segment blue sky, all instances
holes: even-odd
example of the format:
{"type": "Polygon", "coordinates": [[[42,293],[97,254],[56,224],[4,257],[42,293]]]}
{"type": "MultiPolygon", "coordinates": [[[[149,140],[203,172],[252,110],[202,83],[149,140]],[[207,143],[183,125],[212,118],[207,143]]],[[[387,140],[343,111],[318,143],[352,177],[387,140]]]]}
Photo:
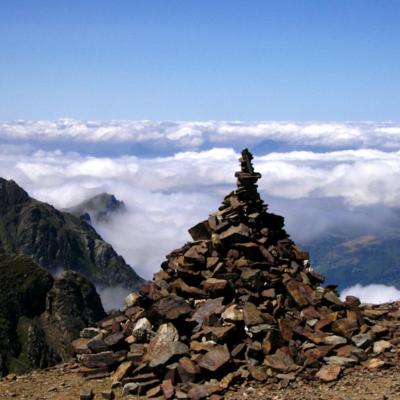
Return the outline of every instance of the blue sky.
{"type": "Polygon", "coordinates": [[[0,15],[0,120],[27,119],[53,119],[63,117],[87,119],[226,120],[398,120],[398,107],[400,103],[400,2],[395,0],[297,0],[287,1],[231,0],[207,1],[178,0],[108,1],[96,0],[62,1],[28,0],[14,1],[2,0],[0,15]]]}

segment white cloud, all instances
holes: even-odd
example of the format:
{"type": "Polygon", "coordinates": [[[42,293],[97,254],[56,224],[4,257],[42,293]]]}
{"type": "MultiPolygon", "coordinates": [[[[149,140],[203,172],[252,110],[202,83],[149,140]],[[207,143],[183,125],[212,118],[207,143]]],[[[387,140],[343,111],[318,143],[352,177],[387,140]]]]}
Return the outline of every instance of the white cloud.
{"type": "Polygon", "coordinates": [[[400,300],[400,291],[393,286],[388,286],[381,284],[373,284],[365,286],[359,284],[345,289],[341,292],[341,298],[344,300],[346,296],[350,296],[349,295],[358,297],[361,301],[363,303],[379,304],[396,301],[400,300]]]}
{"type": "MultiPolygon", "coordinates": [[[[40,188],[72,182],[82,182],[84,188],[88,189],[103,185],[111,180],[126,182],[135,187],[152,191],[184,191],[213,186],[226,187],[234,183],[233,173],[237,168],[237,159],[239,155],[231,149],[216,148],[208,151],[178,153],[171,157],[140,158],[132,156],[124,156],[115,158],[105,157],[90,157],[72,153],[38,151],[31,156],[29,154],[2,156],[0,163],[0,174],[10,177],[14,176],[31,187],[35,192],[40,193],[40,188]]],[[[321,153],[305,152],[273,153],[258,157],[256,161],[256,169],[264,175],[259,187],[269,195],[291,199],[312,197],[325,198],[342,197],[349,206],[358,206],[381,204],[396,207],[400,205],[400,152],[385,152],[377,150],[363,149],[321,153]]],[[[57,196],[50,200],[67,207],[67,202],[57,196]]]]}
{"type": "Polygon", "coordinates": [[[174,122],[113,120],[109,121],[83,121],[71,119],[61,119],[52,121],[37,121],[25,120],[0,122],[0,138],[11,140],[21,140],[42,141],[51,143],[60,140],[79,143],[115,143],[146,144],[154,149],[174,150],[181,149],[203,149],[212,147],[216,145],[231,145],[232,141],[237,146],[252,146],[261,145],[266,140],[286,143],[294,146],[359,147],[400,148],[400,124],[393,122],[296,122],[274,121],[247,122],[235,121],[178,121],[174,122]]]}

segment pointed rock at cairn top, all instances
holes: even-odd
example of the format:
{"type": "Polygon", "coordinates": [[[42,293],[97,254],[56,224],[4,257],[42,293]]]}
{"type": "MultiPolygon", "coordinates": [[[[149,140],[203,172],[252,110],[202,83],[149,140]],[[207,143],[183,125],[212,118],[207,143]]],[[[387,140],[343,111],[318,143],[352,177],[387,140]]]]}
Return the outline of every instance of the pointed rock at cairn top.
{"type": "Polygon", "coordinates": [[[247,148],[246,147],[243,151],[242,149],[242,156],[239,160],[241,164],[241,172],[249,173],[253,174],[254,173],[254,169],[252,163],[253,156],[247,148]]]}
{"type": "Polygon", "coordinates": [[[247,188],[256,187],[256,183],[261,177],[261,173],[255,172],[252,163],[253,156],[247,148],[241,151],[241,158],[239,159],[241,167],[241,171],[235,172],[235,177],[237,177],[237,182],[238,188],[247,188]]]}

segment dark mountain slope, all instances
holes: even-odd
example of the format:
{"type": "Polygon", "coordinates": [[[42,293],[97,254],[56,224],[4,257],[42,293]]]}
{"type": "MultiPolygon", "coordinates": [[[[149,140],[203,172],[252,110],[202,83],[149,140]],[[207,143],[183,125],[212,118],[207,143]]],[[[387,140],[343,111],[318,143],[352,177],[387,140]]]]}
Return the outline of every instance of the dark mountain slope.
{"type": "Polygon", "coordinates": [[[77,272],[67,271],[55,280],[48,271],[34,263],[30,257],[21,256],[0,255],[0,375],[8,371],[17,372],[26,372],[34,368],[40,368],[48,366],[62,360],[66,360],[71,356],[70,349],[70,342],[79,336],[80,330],[104,317],[105,313],[98,295],[94,286],[77,272]]]}
{"type": "Polygon", "coordinates": [[[310,252],[312,264],[317,270],[326,276],[327,281],[334,282],[342,289],[346,287],[352,286],[358,283],[364,285],[375,283],[390,285],[400,288],[400,237],[382,238],[376,235],[360,235],[332,234],[328,236],[324,236],[309,243],[301,244],[310,252]]]}
{"type": "Polygon", "coordinates": [[[0,178],[0,253],[7,254],[23,254],[31,256],[36,262],[53,273],[63,270],[73,270],[79,272],[98,286],[103,287],[123,286],[133,290],[141,285],[143,281],[114,249],[100,237],[92,227],[77,217],[68,213],[60,212],[50,205],[33,199],[20,187],[14,182],[0,178]]]}

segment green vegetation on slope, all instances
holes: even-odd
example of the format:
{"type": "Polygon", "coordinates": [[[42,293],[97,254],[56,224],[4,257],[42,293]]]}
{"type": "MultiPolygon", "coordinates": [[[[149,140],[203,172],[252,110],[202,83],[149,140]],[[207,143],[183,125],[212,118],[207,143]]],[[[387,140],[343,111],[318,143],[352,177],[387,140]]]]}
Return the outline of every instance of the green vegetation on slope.
{"type": "Polygon", "coordinates": [[[400,238],[395,238],[381,239],[372,235],[349,238],[342,236],[337,236],[325,237],[303,245],[304,248],[310,251],[312,264],[314,268],[325,275],[327,283],[337,284],[342,289],[346,287],[352,286],[358,283],[364,285],[378,283],[400,287],[400,238]]]}

